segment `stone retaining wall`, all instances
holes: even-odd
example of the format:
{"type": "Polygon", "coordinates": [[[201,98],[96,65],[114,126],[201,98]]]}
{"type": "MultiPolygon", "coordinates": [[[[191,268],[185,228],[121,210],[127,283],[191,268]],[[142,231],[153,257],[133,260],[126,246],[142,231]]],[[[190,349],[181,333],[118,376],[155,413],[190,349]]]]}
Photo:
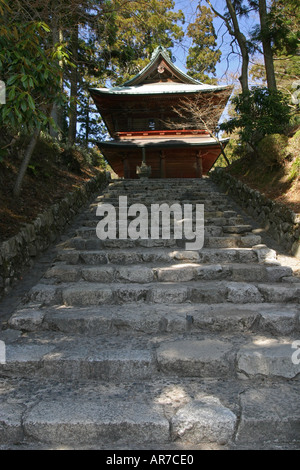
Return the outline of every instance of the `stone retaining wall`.
{"type": "Polygon", "coordinates": [[[247,185],[230,175],[221,168],[216,168],[210,174],[212,179],[222,190],[226,192],[250,215],[259,223],[274,240],[286,249],[289,254],[300,258],[300,214],[296,214],[285,206],[268,199],[265,195],[256,190],[251,189],[247,185]]]}
{"type": "Polygon", "coordinates": [[[95,177],[91,179],[75,190],[67,194],[65,198],[37,216],[34,222],[25,225],[18,234],[5,241],[0,244],[0,300],[11,289],[13,282],[19,279],[23,271],[32,265],[35,257],[44,251],[50,246],[72,221],[74,217],[87,202],[91,200],[94,194],[106,186],[109,178],[107,172],[101,172],[95,177]]]}

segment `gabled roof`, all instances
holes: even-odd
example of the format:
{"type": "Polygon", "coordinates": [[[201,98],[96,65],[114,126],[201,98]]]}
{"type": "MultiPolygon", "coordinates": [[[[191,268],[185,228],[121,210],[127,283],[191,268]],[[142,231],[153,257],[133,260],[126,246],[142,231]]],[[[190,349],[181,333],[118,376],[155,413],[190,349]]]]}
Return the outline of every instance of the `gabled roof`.
{"type": "Polygon", "coordinates": [[[231,93],[233,87],[229,86],[211,85],[205,84],[189,76],[174,65],[167,50],[161,46],[155,49],[148,65],[143,69],[134,77],[121,85],[110,88],[90,88],[89,91],[94,99],[98,99],[102,96],[121,95],[138,95],[142,96],[153,95],[180,94],[185,94],[205,92],[216,92],[228,89],[228,98],[231,93]]]}
{"type": "Polygon", "coordinates": [[[174,65],[167,50],[161,46],[158,46],[152,54],[149,64],[134,77],[123,84],[123,87],[139,85],[146,83],[154,83],[164,81],[169,81],[177,83],[200,85],[202,85],[201,82],[187,75],[174,65]]]}

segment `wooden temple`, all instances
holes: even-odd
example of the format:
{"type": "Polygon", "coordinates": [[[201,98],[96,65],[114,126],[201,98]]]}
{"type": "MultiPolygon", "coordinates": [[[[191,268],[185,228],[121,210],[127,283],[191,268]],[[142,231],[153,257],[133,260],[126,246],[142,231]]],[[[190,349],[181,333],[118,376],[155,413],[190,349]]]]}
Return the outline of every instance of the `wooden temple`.
{"type": "MultiPolygon", "coordinates": [[[[179,116],[176,110],[185,99],[198,99],[200,93],[205,100],[213,101],[214,105],[209,107],[209,112],[214,114],[213,118],[217,124],[232,91],[232,87],[207,85],[200,82],[187,75],[174,65],[166,49],[159,47],[153,53],[150,63],[139,73],[133,78],[122,85],[110,88],[91,88],[90,92],[108,130],[111,140],[101,141],[98,145],[108,163],[119,177],[130,178],[137,178],[141,168],[151,167],[151,172],[148,176],[152,178],[196,178],[206,174],[212,167],[218,158],[221,152],[220,144],[202,127],[192,121],[190,114],[183,118],[179,116]]],[[[226,145],[228,139],[223,139],[222,145],[226,145]]]]}

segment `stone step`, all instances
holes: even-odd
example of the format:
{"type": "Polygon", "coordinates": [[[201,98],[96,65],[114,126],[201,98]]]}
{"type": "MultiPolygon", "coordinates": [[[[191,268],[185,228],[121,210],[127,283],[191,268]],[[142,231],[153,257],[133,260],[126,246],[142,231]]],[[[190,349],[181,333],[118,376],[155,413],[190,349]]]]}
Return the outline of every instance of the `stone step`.
{"type": "Polygon", "coordinates": [[[278,378],[295,379],[300,373],[300,364],[292,362],[293,348],[293,340],[282,338],[273,338],[265,335],[227,334],[220,338],[218,333],[194,333],[187,336],[177,335],[150,336],[125,334],[117,335],[110,333],[91,336],[66,334],[54,332],[28,333],[6,342],[6,361],[0,364],[0,376],[24,377],[35,376],[65,380],[97,380],[105,382],[128,382],[154,379],[167,376],[209,378],[255,378],[264,377],[268,379],[278,378]]]}
{"type": "Polygon", "coordinates": [[[283,266],[270,266],[255,264],[242,265],[240,264],[210,264],[188,263],[169,266],[144,264],[143,266],[138,265],[124,266],[112,266],[108,265],[100,266],[86,266],[69,265],[62,263],[59,263],[47,270],[44,276],[47,280],[52,278],[57,282],[75,282],[80,280],[84,280],[90,282],[101,282],[105,283],[118,282],[150,283],[153,282],[185,282],[195,280],[220,280],[260,282],[280,282],[285,278],[293,277],[293,272],[292,268],[283,266]]]}
{"type": "Polygon", "coordinates": [[[209,382],[175,378],[166,380],[151,381],[147,387],[142,383],[138,382],[114,385],[108,384],[77,382],[75,387],[73,382],[35,379],[6,379],[0,379],[1,397],[0,414],[1,418],[0,441],[2,445],[35,448],[40,444],[51,448],[70,449],[150,449],[175,449],[179,450],[224,449],[236,449],[255,446],[261,448],[298,446],[294,436],[299,436],[299,420],[298,392],[293,383],[285,384],[276,381],[272,386],[252,384],[240,386],[229,380],[221,379],[209,382]]]}
{"type": "MultiPolygon", "coordinates": [[[[218,201],[199,199],[192,203],[190,200],[186,200],[181,198],[175,199],[171,199],[165,198],[161,200],[156,199],[152,198],[147,199],[127,198],[127,208],[137,203],[141,204],[147,208],[149,214],[151,210],[156,211],[157,209],[153,205],[159,205],[167,204],[170,208],[174,204],[179,204],[182,211],[184,210],[184,204],[191,204],[194,206],[192,208],[194,212],[196,209],[196,204],[203,205],[206,212],[210,212],[221,211],[223,212],[231,210],[231,204],[223,200],[218,201]]],[[[117,211],[120,203],[119,198],[107,198],[98,203],[94,202],[89,206],[93,209],[108,204],[113,206],[117,211]]]]}
{"type": "Polygon", "coordinates": [[[295,446],[299,449],[300,435],[298,340],[300,332],[300,284],[292,274],[292,269],[279,265],[275,251],[261,244],[261,239],[234,209],[227,195],[220,193],[208,178],[190,180],[116,180],[77,218],[77,233],[74,227],[57,247],[56,259],[40,280],[29,292],[0,330],[0,446],[14,447],[87,448],[128,449],[141,448],[186,449],[206,447],[229,448],[295,446]],[[159,202],[204,203],[205,245],[201,250],[186,250],[185,240],[164,239],[104,240],[97,238],[95,228],[100,219],[95,213],[99,204],[119,203],[119,196],[128,196],[127,203],[144,203],[148,207],[159,202]]]}
{"type": "MultiPolygon", "coordinates": [[[[138,198],[137,196],[126,196],[127,208],[136,203],[144,205],[148,209],[149,213],[151,209],[156,210],[156,207],[162,205],[166,204],[171,207],[174,204],[179,204],[183,211],[184,208],[184,204],[192,205],[194,211],[197,203],[205,206],[204,207],[207,211],[212,210],[217,211],[215,210],[223,211],[231,209],[231,204],[222,197],[218,199],[198,198],[193,200],[181,198],[179,194],[177,198],[173,197],[165,197],[159,198],[152,194],[151,196],[138,198]]],[[[100,200],[94,201],[91,207],[96,204],[101,207],[103,205],[109,204],[113,205],[116,209],[119,208],[120,198],[122,195],[120,193],[119,197],[106,197],[100,200]]]]}
{"type": "Polygon", "coordinates": [[[169,199],[181,197],[183,199],[187,199],[193,201],[198,199],[221,200],[225,198],[227,199],[227,196],[219,192],[215,191],[204,191],[196,190],[192,189],[188,191],[184,191],[181,189],[157,189],[154,195],[153,193],[153,189],[147,189],[138,191],[137,189],[110,189],[106,191],[95,199],[101,201],[104,199],[111,198],[117,198],[120,196],[127,196],[133,198],[145,199],[146,200],[149,198],[153,198],[153,195],[159,199],[164,198],[169,199]]]}
{"type": "Polygon", "coordinates": [[[169,305],[145,304],[141,308],[140,304],[129,303],[121,305],[110,305],[86,307],[70,307],[59,305],[48,307],[32,302],[18,308],[11,317],[8,323],[9,328],[19,330],[23,332],[40,331],[58,331],[68,334],[98,335],[102,333],[120,334],[125,333],[140,333],[149,335],[173,333],[184,334],[194,332],[238,333],[253,332],[267,334],[275,336],[295,334],[299,333],[299,304],[254,303],[238,304],[234,305],[226,303],[217,304],[173,304],[169,305]]]}
{"type": "MultiPolygon", "coordinates": [[[[210,221],[212,223],[216,223],[220,226],[220,221],[222,222],[231,224],[240,223],[243,221],[243,217],[235,211],[231,210],[208,210],[205,206],[204,211],[204,216],[205,222],[210,221]]],[[[96,211],[99,204],[91,204],[88,210],[84,211],[82,215],[82,220],[96,221],[100,218],[96,215],[96,211]]],[[[170,215],[170,219],[173,220],[173,214],[171,211],[170,215]]],[[[135,216],[128,215],[128,218],[135,218],[135,216]]],[[[193,209],[193,215],[195,212],[194,207],[193,209]]],[[[147,219],[151,221],[151,218],[147,219]]]]}
{"type": "MultiPolygon", "coordinates": [[[[253,228],[251,225],[242,223],[237,217],[228,219],[224,218],[217,219],[213,218],[209,218],[204,221],[205,234],[210,236],[219,236],[223,233],[243,233],[252,232],[253,228]],[[214,231],[217,233],[214,235],[214,231]]],[[[170,233],[174,234],[174,227],[179,227],[183,230],[187,224],[190,224],[194,232],[199,226],[199,222],[196,223],[194,219],[191,224],[183,218],[178,221],[173,219],[168,220],[159,221],[158,225],[161,234],[161,229],[170,227],[170,233]]],[[[76,232],[80,235],[82,230],[90,231],[95,230],[100,221],[106,219],[101,217],[97,218],[93,218],[82,219],[82,227],[76,232]]],[[[116,219],[116,230],[119,234],[119,227],[125,228],[130,226],[135,217],[132,218],[128,217],[127,221],[116,219]]],[[[143,222],[148,224],[148,232],[150,237],[152,223],[151,218],[143,222]]],[[[158,221],[154,221],[156,225],[158,221]]]]}
{"type": "Polygon", "coordinates": [[[204,248],[198,251],[172,250],[158,248],[154,249],[141,250],[135,249],[103,250],[91,250],[61,249],[61,246],[57,251],[57,259],[73,265],[87,264],[91,265],[114,264],[120,264],[124,265],[140,263],[173,263],[173,264],[190,262],[211,263],[256,263],[256,262],[277,264],[275,251],[267,248],[265,245],[261,245],[251,248],[240,248],[222,249],[204,248]]]}
{"type": "MultiPolygon", "coordinates": [[[[234,227],[241,227],[240,229],[243,231],[252,231],[252,226],[244,224],[242,219],[238,217],[232,217],[228,218],[222,217],[214,218],[216,217],[205,217],[204,223],[205,227],[212,225],[218,227],[222,227],[226,230],[230,231],[233,230],[234,232],[234,227]]],[[[83,227],[92,227],[96,228],[97,225],[101,219],[100,216],[98,219],[94,214],[89,217],[82,217],[81,223],[83,227]]],[[[164,226],[170,223],[166,221],[164,224],[160,223],[159,227],[164,226]]],[[[174,223],[172,217],[170,220],[171,228],[172,228],[174,223]]],[[[134,217],[128,217],[128,225],[134,217]]],[[[148,219],[148,220],[149,227],[152,219],[148,219]]],[[[119,224],[119,220],[117,217],[117,227],[119,224]]],[[[195,223],[191,226],[195,229],[195,223]]]]}
{"type": "Polygon", "coordinates": [[[208,281],[202,280],[182,283],[164,282],[148,284],[127,283],[118,283],[108,284],[96,282],[92,283],[84,281],[79,281],[75,284],[70,283],[52,284],[40,283],[36,285],[29,291],[28,300],[42,302],[48,305],[61,303],[70,306],[87,306],[107,304],[123,304],[129,302],[138,302],[142,305],[145,302],[164,304],[182,304],[186,302],[197,303],[216,303],[229,302],[235,304],[268,302],[289,303],[300,303],[300,283],[258,283],[226,281],[208,281]]]}
{"type": "Polygon", "coordinates": [[[108,187],[103,194],[104,197],[110,196],[114,197],[118,197],[120,193],[122,196],[123,194],[134,195],[138,197],[153,196],[153,192],[158,197],[167,197],[168,195],[175,196],[175,197],[179,195],[184,198],[204,197],[213,198],[220,198],[220,195],[223,195],[226,199],[227,197],[224,193],[218,192],[216,188],[212,188],[212,186],[200,187],[184,187],[180,185],[176,186],[168,186],[170,185],[163,186],[149,185],[148,187],[144,186],[128,187],[108,187]]]}
{"type": "MultiPolygon", "coordinates": [[[[163,247],[169,247],[185,249],[191,241],[171,238],[165,239],[161,238],[157,239],[144,239],[140,238],[136,240],[129,239],[111,239],[101,240],[95,236],[95,229],[87,233],[91,236],[86,238],[79,236],[70,239],[62,245],[65,248],[73,248],[79,250],[120,249],[140,247],[146,248],[163,247]]],[[[253,234],[245,235],[233,234],[235,235],[217,237],[213,236],[209,236],[204,239],[204,247],[215,248],[251,248],[261,243],[261,236],[253,234]]],[[[86,231],[83,235],[87,235],[86,231]]]]}
{"type": "MultiPolygon", "coordinates": [[[[88,238],[92,238],[96,236],[96,227],[98,222],[97,221],[93,227],[82,227],[76,231],[77,237],[88,238]]],[[[160,225],[158,230],[159,236],[165,239],[168,234],[173,238],[176,233],[176,227],[174,230],[174,225],[166,223],[165,225],[160,225]]],[[[204,228],[204,237],[223,237],[223,231],[222,227],[218,226],[209,226],[204,228]]],[[[236,231],[229,232],[239,234],[244,233],[251,232],[252,228],[251,226],[239,226],[240,228],[237,227],[236,231]]],[[[123,229],[128,227],[130,223],[126,224],[119,224],[117,221],[116,232],[116,238],[119,239],[120,228],[123,229]]],[[[184,234],[183,225],[179,224],[175,226],[180,228],[180,234],[184,234]]],[[[151,239],[151,225],[147,231],[149,239],[151,239]]],[[[192,227],[194,231],[195,231],[195,227],[192,227]]],[[[128,233],[128,229],[126,232],[128,233]]]]}

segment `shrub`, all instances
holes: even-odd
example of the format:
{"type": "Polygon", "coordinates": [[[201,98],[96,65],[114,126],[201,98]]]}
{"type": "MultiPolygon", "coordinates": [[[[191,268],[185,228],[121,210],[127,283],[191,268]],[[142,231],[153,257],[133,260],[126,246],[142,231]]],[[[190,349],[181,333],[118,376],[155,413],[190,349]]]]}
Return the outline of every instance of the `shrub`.
{"type": "Polygon", "coordinates": [[[258,147],[258,154],[260,158],[264,165],[268,167],[279,166],[283,165],[284,161],[288,154],[287,149],[288,141],[288,137],[282,134],[272,134],[266,136],[259,142],[258,147]]]}
{"type": "Polygon", "coordinates": [[[295,179],[299,178],[300,174],[300,157],[296,157],[296,158],[292,163],[288,177],[288,180],[291,181],[295,180],[295,179]]]}
{"type": "Polygon", "coordinates": [[[265,135],[283,133],[288,125],[290,117],[290,111],[286,100],[280,91],[273,91],[266,88],[255,87],[250,91],[237,96],[231,101],[234,104],[236,116],[224,123],[220,124],[220,129],[231,133],[237,131],[242,142],[250,144],[255,151],[258,143],[265,135]]]}

